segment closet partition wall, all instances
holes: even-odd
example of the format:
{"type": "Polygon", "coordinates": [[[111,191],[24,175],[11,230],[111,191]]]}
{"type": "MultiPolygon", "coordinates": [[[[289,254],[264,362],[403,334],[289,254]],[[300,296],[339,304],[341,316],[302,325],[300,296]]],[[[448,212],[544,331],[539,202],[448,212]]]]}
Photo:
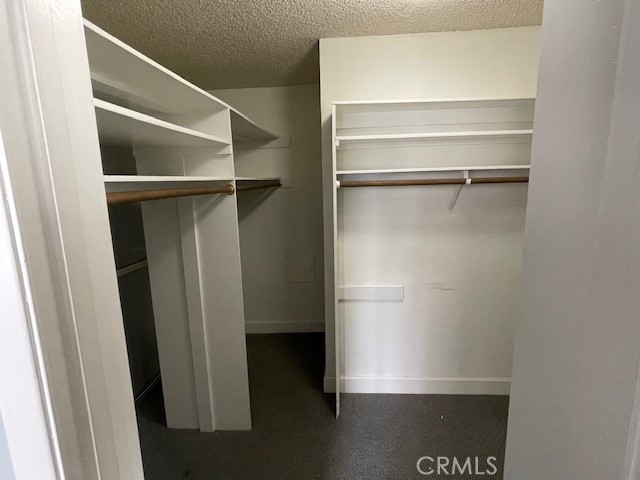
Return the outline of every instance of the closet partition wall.
{"type": "MultiPolygon", "coordinates": [[[[228,105],[169,71],[85,20],[85,30],[99,135],[101,145],[130,146],[136,159],[137,175],[104,175],[110,203],[147,199],[142,205],[145,238],[167,423],[169,427],[199,429],[203,431],[251,429],[237,209],[235,193],[238,184],[262,179],[235,176],[233,142],[242,142],[250,145],[274,139],[278,136],[262,128],[228,105]],[[194,196],[184,196],[190,190],[194,196]]],[[[269,187],[276,186],[277,178],[270,178],[269,187]]]]}
{"type": "MultiPolygon", "coordinates": [[[[414,337],[418,334],[405,329],[425,330],[417,318],[406,318],[425,306],[423,301],[415,297],[419,285],[429,286],[434,272],[413,267],[422,262],[427,248],[417,221],[415,230],[399,230],[412,223],[405,217],[421,210],[415,201],[433,201],[422,209],[444,223],[428,226],[426,233],[437,236],[443,228],[457,228],[466,221],[474,225],[473,218],[452,221],[459,195],[465,195],[465,189],[474,189],[474,196],[483,194],[475,189],[491,188],[482,185],[502,184],[501,189],[522,188],[505,184],[522,184],[528,181],[534,105],[534,99],[473,99],[334,102],[332,116],[333,166],[333,212],[335,331],[337,414],[339,410],[340,391],[361,391],[384,393],[508,393],[508,380],[493,378],[490,385],[458,378],[398,378],[412,376],[404,372],[391,379],[384,376],[398,366],[393,362],[416,363],[421,355],[403,352],[408,347],[397,339],[414,337]],[[359,377],[357,387],[349,388],[344,372],[350,369],[346,357],[359,366],[375,363],[376,377],[359,377]],[[399,238],[397,247],[377,244],[371,236],[376,231],[399,238]],[[403,221],[398,221],[391,208],[402,204],[402,198],[406,199],[403,221]],[[418,196],[415,189],[440,189],[438,197],[418,196]],[[348,222],[359,222],[360,230],[345,239],[345,231],[354,226],[348,222]],[[382,318],[383,331],[368,331],[376,318],[382,318]],[[350,327],[356,316],[361,327],[357,332],[350,327]],[[405,279],[412,287],[405,296],[405,279]],[[350,255],[358,256],[359,261],[350,261],[350,255]],[[379,201],[383,193],[390,202],[379,201]],[[349,332],[358,334],[348,339],[349,332]],[[419,247],[412,251],[407,245],[419,247]],[[402,310],[407,303],[413,307],[402,310]]],[[[449,346],[435,340],[437,333],[460,325],[438,325],[432,336],[426,336],[422,349],[437,353],[432,356],[433,363],[447,356],[443,349],[457,347],[455,338],[448,337],[449,346]]],[[[525,190],[503,190],[490,195],[503,195],[521,199],[525,190]]],[[[471,310],[472,299],[462,297],[455,308],[471,310]]],[[[475,355],[492,355],[479,341],[475,355]]],[[[443,292],[456,290],[432,281],[431,286],[443,292]]],[[[439,322],[430,311],[425,321],[439,322]]],[[[441,368],[442,372],[454,370],[447,364],[441,368]]],[[[430,256],[447,255],[443,252],[429,252],[430,256]]],[[[470,230],[461,232],[467,238],[474,232],[470,230]]]]}

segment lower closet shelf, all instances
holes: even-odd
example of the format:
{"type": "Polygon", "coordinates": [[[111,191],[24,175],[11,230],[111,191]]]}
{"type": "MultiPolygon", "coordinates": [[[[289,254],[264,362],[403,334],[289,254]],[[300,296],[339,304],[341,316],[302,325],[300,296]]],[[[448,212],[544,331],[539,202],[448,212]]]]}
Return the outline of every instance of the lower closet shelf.
{"type": "Polygon", "coordinates": [[[190,177],[184,176],[149,176],[127,175],[103,175],[106,192],[116,192],[134,189],[159,188],[166,187],[183,187],[196,184],[204,186],[210,184],[218,185],[222,182],[228,183],[233,181],[233,177],[194,176],[190,177]]]}
{"type": "Polygon", "coordinates": [[[219,181],[231,181],[232,179],[228,177],[198,176],[153,176],[131,175],[105,175],[103,176],[105,184],[126,183],[130,184],[133,183],[166,182],[196,182],[219,181]]]}
{"type": "Polygon", "coordinates": [[[280,179],[280,177],[274,176],[237,176],[234,178],[238,181],[259,181],[276,180],[280,179]]]}

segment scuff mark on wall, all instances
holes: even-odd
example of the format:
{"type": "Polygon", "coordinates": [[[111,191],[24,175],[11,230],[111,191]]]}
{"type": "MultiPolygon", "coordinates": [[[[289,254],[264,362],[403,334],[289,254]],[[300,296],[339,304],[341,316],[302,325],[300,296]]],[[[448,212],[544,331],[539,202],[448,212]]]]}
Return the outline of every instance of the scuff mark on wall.
{"type": "Polygon", "coordinates": [[[431,282],[427,284],[427,285],[429,289],[443,291],[450,291],[457,290],[457,288],[448,286],[441,282],[431,282]]]}

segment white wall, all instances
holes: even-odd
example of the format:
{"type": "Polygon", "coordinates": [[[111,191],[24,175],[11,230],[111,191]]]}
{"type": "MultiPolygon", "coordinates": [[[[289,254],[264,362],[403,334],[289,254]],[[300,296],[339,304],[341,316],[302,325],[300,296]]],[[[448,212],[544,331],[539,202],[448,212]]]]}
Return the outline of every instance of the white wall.
{"type": "Polygon", "coordinates": [[[543,24],[539,88],[532,159],[532,178],[526,222],[522,304],[516,338],[505,465],[505,480],[583,480],[640,478],[640,441],[638,437],[640,398],[638,367],[640,363],[640,143],[638,137],[640,122],[640,4],[637,0],[598,2],[573,2],[546,0],[543,24]]]}
{"type": "Polygon", "coordinates": [[[0,478],[4,480],[12,480],[15,478],[13,472],[10,454],[5,434],[4,427],[2,420],[2,416],[0,414],[0,478]]]}
{"type": "MultiPolygon", "coordinates": [[[[526,194],[526,187],[513,185],[464,189],[453,213],[447,210],[454,188],[407,188],[357,189],[339,194],[339,220],[342,246],[341,267],[346,284],[404,284],[405,300],[401,303],[351,303],[343,307],[344,345],[343,356],[346,391],[507,393],[512,359],[512,322],[518,297],[526,194]]],[[[484,97],[535,97],[539,44],[539,26],[498,30],[329,39],[320,40],[321,99],[325,228],[325,242],[331,254],[331,152],[330,111],[333,100],[352,100],[484,97]]],[[[335,371],[332,340],[327,341],[327,388],[335,371]]],[[[327,339],[333,338],[333,298],[327,294],[327,339]]],[[[327,291],[332,292],[332,260],[329,254],[325,260],[327,291]]]]}
{"type": "Polygon", "coordinates": [[[248,333],[264,333],[324,330],[323,258],[321,158],[319,122],[319,85],[302,86],[236,89],[213,91],[213,94],[237,108],[250,118],[269,129],[291,139],[291,148],[268,148],[246,151],[235,149],[236,175],[278,174],[292,179],[293,188],[284,188],[269,192],[260,191],[238,193],[245,315],[248,333]]]}

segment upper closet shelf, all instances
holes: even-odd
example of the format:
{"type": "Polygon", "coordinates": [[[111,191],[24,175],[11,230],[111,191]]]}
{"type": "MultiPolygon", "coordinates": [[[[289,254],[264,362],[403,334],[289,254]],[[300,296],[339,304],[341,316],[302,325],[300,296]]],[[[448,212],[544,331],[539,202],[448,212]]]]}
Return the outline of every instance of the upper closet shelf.
{"type": "Polygon", "coordinates": [[[100,144],[109,145],[164,146],[200,146],[223,147],[230,143],[217,137],[166,122],[144,114],[97,99],[94,99],[100,144]]]}
{"type": "Polygon", "coordinates": [[[333,104],[339,107],[343,113],[368,113],[387,112],[436,109],[495,108],[521,106],[528,106],[532,107],[535,103],[535,98],[494,98],[480,97],[478,98],[459,98],[425,99],[389,100],[340,101],[334,101],[333,104]]]}
{"type": "Polygon", "coordinates": [[[529,136],[533,135],[533,130],[529,129],[521,130],[506,130],[484,131],[439,132],[419,133],[380,134],[364,135],[340,135],[335,137],[337,142],[359,141],[357,142],[395,140],[417,140],[424,139],[428,140],[451,139],[469,139],[492,138],[507,138],[529,136]]]}
{"type": "Polygon", "coordinates": [[[197,87],[129,46],[88,21],[84,19],[85,33],[93,88],[95,92],[123,100],[127,105],[142,107],[168,114],[181,114],[190,112],[205,111],[217,112],[229,108],[226,104],[205,91],[197,87]]]}
{"type": "Polygon", "coordinates": [[[148,183],[155,183],[178,182],[185,183],[206,182],[231,181],[231,179],[226,177],[189,176],[164,176],[134,175],[131,174],[127,175],[105,175],[103,176],[105,184],[110,184],[123,183],[127,184],[148,183]]]}
{"type": "Polygon", "coordinates": [[[103,175],[106,192],[118,192],[145,189],[172,188],[183,188],[193,186],[201,187],[215,185],[224,185],[232,182],[232,178],[216,177],[212,177],[166,176],[127,175],[103,175]]]}
{"type": "Polygon", "coordinates": [[[260,126],[232,107],[157,63],[88,21],[84,19],[85,33],[93,88],[96,96],[110,100],[118,99],[117,103],[135,108],[168,114],[181,114],[193,112],[218,112],[226,109],[230,109],[233,136],[234,140],[243,142],[273,140],[279,136],[260,126]]]}
{"type": "Polygon", "coordinates": [[[478,171],[516,170],[529,170],[531,165],[490,165],[488,166],[457,166],[435,167],[398,168],[369,169],[349,170],[340,170],[336,171],[336,175],[355,175],[378,174],[409,173],[449,172],[478,171]]]}
{"type": "Polygon", "coordinates": [[[263,181],[280,180],[281,178],[277,176],[236,176],[235,179],[237,181],[263,181]]]}
{"type": "Polygon", "coordinates": [[[229,107],[231,111],[231,124],[233,140],[239,142],[255,142],[275,140],[280,137],[278,135],[265,129],[254,122],[233,107],[229,107]]]}

